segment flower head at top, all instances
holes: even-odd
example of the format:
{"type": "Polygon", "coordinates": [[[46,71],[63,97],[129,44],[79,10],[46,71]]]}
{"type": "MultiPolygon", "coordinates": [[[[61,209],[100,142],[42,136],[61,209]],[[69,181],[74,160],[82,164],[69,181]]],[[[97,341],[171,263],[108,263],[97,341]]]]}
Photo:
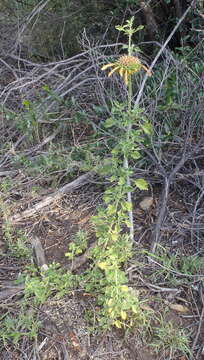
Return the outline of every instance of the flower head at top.
{"type": "Polygon", "coordinates": [[[131,75],[140,71],[142,68],[147,72],[148,76],[152,75],[151,71],[145,66],[142,64],[138,57],[133,56],[129,55],[124,55],[120,57],[119,58],[116,62],[107,64],[102,66],[101,70],[105,70],[110,67],[112,67],[112,69],[107,76],[111,76],[114,72],[118,72],[119,74],[123,79],[126,85],[128,85],[128,80],[131,75]]]}

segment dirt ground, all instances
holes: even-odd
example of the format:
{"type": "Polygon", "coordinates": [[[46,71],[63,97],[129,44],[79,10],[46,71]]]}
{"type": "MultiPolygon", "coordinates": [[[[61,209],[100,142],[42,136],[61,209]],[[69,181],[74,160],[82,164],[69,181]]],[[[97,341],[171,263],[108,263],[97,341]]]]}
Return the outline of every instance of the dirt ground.
{"type": "MultiPolygon", "coordinates": [[[[164,359],[164,355],[156,355],[151,348],[144,344],[142,334],[137,331],[130,333],[120,330],[111,329],[103,333],[91,333],[84,315],[89,308],[97,309],[94,297],[90,294],[88,295],[79,289],[58,300],[53,297],[38,309],[38,316],[41,324],[38,341],[40,360],[80,359],[107,360],[155,360],[164,359]]],[[[65,269],[70,269],[70,263],[65,256],[69,243],[79,229],[87,230],[90,235],[90,242],[93,242],[93,230],[90,220],[96,209],[97,204],[101,202],[101,192],[94,189],[94,185],[86,185],[83,189],[66,196],[61,200],[53,204],[32,218],[24,220],[15,225],[17,230],[22,229],[31,237],[35,234],[40,240],[44,250],[47,264],[58,263],[65,269]]],[[[162,291],[163,284],[159,284],[158,288],[153,284],[147,285],[141,278],[148,274],[153,264],[144,263],[144,268],[138,271],[137,264],[138,259],[133,259],[129,265],[129,276],[131,284],[138,287],[148,306],[159,316],[161,311],[171,303],[183,304],[189,308],[188,314],[168,309],[165,321],[171,321],[174,325],[187,329],[191,329],[193,342],[197,336],[196,346],[198,357],[195,359],[202,359],[199,354],[202,343],[202,329],[198,334],[199,315],[202,311],[202,304],[197,291],[187,284],[183,283],[175,293],[162,291]]],[[[135,200],[135,208],[134,212],[137,238],[139,247],[148,248],[151,241],[151,233],[152,225],[155,219],[159,193],[159,188],[155,187],[154,200],[149,211],[145,212],[138,205],[143,197],[140,193],[140,199],[135,200]]],[[[15,260],[7,255],[7,248],[4,235],[1,229],[1,246],[2,254],[0,260],[0,268],[2,285],[15,279],[25,264],[24,261],[15,260]]],[[[28,353],[28,348],[22,348],[14,351],[8,344],[2,353],[2,360],[17,360],[24,359],[22,352],[28,353]]],[[[170,218],[178,216],[179,212],[185,214],[185,208],[179,200],[178,193],[176,193],[169,203],[170,218]],[[171,207],[175,208],[173,213],[171,207]]],[[[10,202],[11,208],[16,206],[21,209],[25,209],[30,199],[28,195],[15,202],[11,195],[10,202]]],[[[176,230],[169,230],[166,224],[163,230],[164,240],[168,237],[169,241],[168,245],[169,251],[173,253],[175,238],[171,243],[171,232],[176,230]]],[[[177,236],[177,242],[185,255],[187,251],[185,244],[186,231],[177,236]]],[[[174,359],[186,360],[191,358],[179,355],[174,359]]],[[[11,297],[10,301],[15,307],[15,301],[20,298],[11,297]]],[[[183,227],[182,218],[175,225],[183,227]]],[[[11,306],[7,298],[4,306],[11,306]]],[[[196,280],[194,288],[199,284],[196,280]]],[[[34,351],[33,344],[29,347],[34,351]]],[[[86,262],[82,268],[87,266],[86,262]]],[[[77,271],[81,271],[80,267],[77,271]]]]}

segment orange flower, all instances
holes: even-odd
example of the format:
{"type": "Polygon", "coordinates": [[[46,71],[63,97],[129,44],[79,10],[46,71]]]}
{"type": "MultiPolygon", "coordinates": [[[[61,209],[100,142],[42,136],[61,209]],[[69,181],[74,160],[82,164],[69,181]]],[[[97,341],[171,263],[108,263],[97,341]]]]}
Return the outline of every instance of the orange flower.
{"type": "Polygon", "coordinates": [[[128,80],[131,75],[138,72],[143,68],[147,72],[148,76],[152,75],[151,71],[145,66],[143,65],[139,59],[139,58],[133,56],[127,55],[122,55],[116,62],[107,64],[102,66],[101,70],[105,70],[110,67],[114,68],[109,72],[108,76],[111,76],[114,72],[118,72],[119,74],[123,79],[126,85],[128,85],[128,80]]]}

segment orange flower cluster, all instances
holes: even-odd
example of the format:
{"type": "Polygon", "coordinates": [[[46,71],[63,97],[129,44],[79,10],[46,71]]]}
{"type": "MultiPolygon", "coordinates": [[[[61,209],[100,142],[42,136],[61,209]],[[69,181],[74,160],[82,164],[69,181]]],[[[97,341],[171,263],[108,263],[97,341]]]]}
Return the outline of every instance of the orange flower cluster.
{"type": "Polygon", "coordinates": [[[110,67],[114,68],[109,72],[108,76],[111,76],[114,72],[118,72],[119,74],[123,79],[126,85],[128,85],[128,80],[131,75],[140,71],[142,68],[147,72],[148,76],[152,75],[151,71],[145,66],[142,64],[138,57],[136,57],[128,55],[122,55],[116,62],[107,64],[102,66],[101,70],[105,70],[110,67]]]}

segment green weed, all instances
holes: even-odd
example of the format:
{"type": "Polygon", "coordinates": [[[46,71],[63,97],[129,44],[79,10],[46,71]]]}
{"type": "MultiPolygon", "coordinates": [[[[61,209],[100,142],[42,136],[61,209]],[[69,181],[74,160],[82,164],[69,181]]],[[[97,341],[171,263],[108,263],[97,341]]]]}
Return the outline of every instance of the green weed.
{"type": "Polygon", "coordinates": [[[69,291],[77,286],[79,281],[79,277],[70,273],[71,272],[65,272],[60,268],[58,264],[50,264],[47,270],[43,271],[42,276],[40,276],[37,274],[35,269],[28,268],[28,273],[25,279],[25,299],[28,299],[32,298],[33,304],[37,305],[45,303],[49,296],[52,294],[59,298],[63,297],[69,291]]]}
{"type": "Polygon", "coordinates": [[[150,345],[158,355],[159,352],[165,360],[168,355],[168,359],[175,359],[175,355],[190,355],[190,341],[189,337],[184,329],[176,329],[171,321],[166,322],[162,316],[158,321],[158,325],[154,329],[154,337],[152,342],[150,345]]]}
{"type": "Polygon", "coordinates": [[[28,245],[28,239],[26,235],[22,230],[16,230],[15,232],[13,227],[10,223],[6,221],[2,227],[5,240],[6,240],[9,251],[11,256],[18,258],[31,258],[32,253],[31,249],[28,245]]]}
{"type": "Polygon", "coordinates": [[[160,245],[158,248],[157,254],[152,254],[145,251],[151,259],[151,256],[155,263],[155,267],[154,272],[150,277],[155,281],[159,281],[161,280],[171,284],[176,285],[182,283],[185,277],[185,281],[191,281],[191,276],[199,275],[203,274],[204,268],[204,263],[203,258],[195,255],[190,256],[184,256],[178,251],[173,254],[169,255],[167,249],[166,249],[160,245]]]}
{"type": "Polygon", "coordinates": [[[8,315],[4,315],[1,317],[0,340],[5,345],[10,342],[11,342],[15,345],[17,345],[25,336],[29,339],[31,340],[36,339],[38,334],[38,330],[40,326],[40,322],[39,321],[35,319],[35,315],[33,311],[25,312],[25,309],[22,309],[22,311],[18,316],[14,318],[13,316],[8,315]]]}
{"type": "Polygon", "coordinates": [[[86,250],[88,241],[87,234],[87,233],[81,230],[79,230],[75,235],[73,240],[69,245],[68,247],[69,251],[65,253],[65,256],[69,258],[71,260],[73,260],[76,256],[81,254],[86,250]]]}

